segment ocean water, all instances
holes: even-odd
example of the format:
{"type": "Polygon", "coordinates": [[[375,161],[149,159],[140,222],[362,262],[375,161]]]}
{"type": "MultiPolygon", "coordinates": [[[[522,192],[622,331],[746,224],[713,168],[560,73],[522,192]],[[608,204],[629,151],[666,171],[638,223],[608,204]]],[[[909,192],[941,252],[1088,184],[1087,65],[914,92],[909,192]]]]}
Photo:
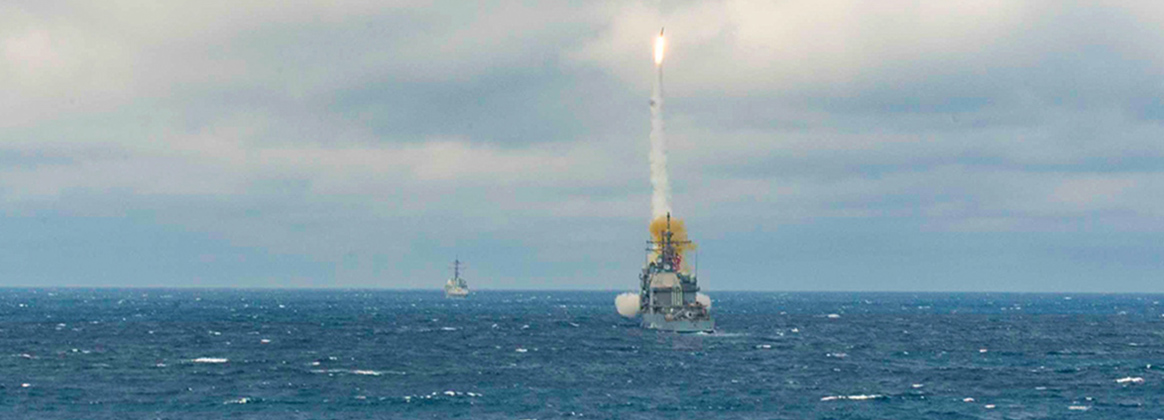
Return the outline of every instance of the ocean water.
{"type": "Polygon", "coordinates": [[[683,335],[644,330],[614,312],[614,292],[476,292],[468,300],[447,300],[437,291],[351,291],[0,289],[0,418],[73,419],[346,419],[391,418],[552,419],[565,418],[626,419],[687,418],[754,419],[1164,419],[1164,295],[1111,295],[711,292],[719,333],[683,335]]]}

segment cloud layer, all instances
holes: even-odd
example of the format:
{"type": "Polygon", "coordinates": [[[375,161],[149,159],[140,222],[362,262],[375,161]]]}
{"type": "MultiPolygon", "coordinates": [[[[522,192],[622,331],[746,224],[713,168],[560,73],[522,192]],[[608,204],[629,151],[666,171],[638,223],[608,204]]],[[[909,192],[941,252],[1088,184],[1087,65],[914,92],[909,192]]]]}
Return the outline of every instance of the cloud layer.
{"type": "Polygon", "coordinates": [[[667,110],[673,204],[700,245],[707,288],[782,290],[925,290],[1164,291],[1152,281],[1159,270],[1164,151],[1164,12],[1150,3],[1071,5],[1051,1],[920,4],[916,2],[725,2],[535,4],[331,1],[180,4],[15,2],[0,10],[0,200],[1,285],[54,285],[438,287],[451,256],[469,258],[482,288],[632,288],[649,217],[648,149],[651,42],[659,26],[667,26],[667,110]]]}

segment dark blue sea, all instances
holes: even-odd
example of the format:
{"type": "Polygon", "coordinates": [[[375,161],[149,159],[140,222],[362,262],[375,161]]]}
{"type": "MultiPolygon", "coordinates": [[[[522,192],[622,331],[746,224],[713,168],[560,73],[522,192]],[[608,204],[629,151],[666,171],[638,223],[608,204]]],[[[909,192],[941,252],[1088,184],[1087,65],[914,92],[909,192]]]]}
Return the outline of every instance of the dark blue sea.
{"type": "Polygon", "coordinates": [[[639,329],[635,321],[617,316],[613,302],[617,292],[482,291],[465,300],[446,300],[438,291],[324,290],[0,289],[0,418],[57,419],[365,419],[386,418],[547,419],[574,418],[623,419],[1164,419],[1164,296],[1142,295],[833,293],[773,293],[711,292],[718,333],[681,335],[639,329]]]}

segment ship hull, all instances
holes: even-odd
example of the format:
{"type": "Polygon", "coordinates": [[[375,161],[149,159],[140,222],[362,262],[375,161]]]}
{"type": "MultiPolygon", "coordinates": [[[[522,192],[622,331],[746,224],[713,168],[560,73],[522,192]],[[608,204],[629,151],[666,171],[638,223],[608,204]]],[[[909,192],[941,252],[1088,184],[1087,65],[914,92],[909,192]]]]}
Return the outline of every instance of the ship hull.
{"type": "Polygon", "coordinates": [[[642,314],[642,325],[644,328],[684,333],[707,332],[714,332],[714,319],[680,320],[667,320],[663,314],[642,314]]]}

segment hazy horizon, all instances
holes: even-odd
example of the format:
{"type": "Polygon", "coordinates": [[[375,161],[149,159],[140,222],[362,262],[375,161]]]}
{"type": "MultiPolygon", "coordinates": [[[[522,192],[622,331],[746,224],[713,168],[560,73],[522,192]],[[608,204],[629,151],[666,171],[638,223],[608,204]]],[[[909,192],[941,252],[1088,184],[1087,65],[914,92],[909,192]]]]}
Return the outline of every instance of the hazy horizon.
{"type": "MultiPolygon", "coordinates": [[[[430,292],[434,294],[445,294],[442,288],[402,288],[380,287],[314,287],[306,286],[300,287],[226,286],[220,287],[206,286],[88,286],[0,286],[0,290],[34,290],[41,291],[64,290],[91,290],[160,291],[172,290],[177,291],[299,291],[402,292],[430,292]]],[[[973,290],[771,290],[745,289],[703,289],[709,293],[723,292],[730,293],[797,294],[993,294],[1020,295],[1060,295],[1064,296],[1085,295],[1123,295],[1164,296],[1162,292],[1061,292],[1021,291],[973,290]]],[[[471,293],[486,292],[565,292],[610,293],[612,297],[618,294],[635,290],[629,289],[575,289],[555,288],[551,289],[489,288],[487,289],[471,289],[471,293]]]]}

